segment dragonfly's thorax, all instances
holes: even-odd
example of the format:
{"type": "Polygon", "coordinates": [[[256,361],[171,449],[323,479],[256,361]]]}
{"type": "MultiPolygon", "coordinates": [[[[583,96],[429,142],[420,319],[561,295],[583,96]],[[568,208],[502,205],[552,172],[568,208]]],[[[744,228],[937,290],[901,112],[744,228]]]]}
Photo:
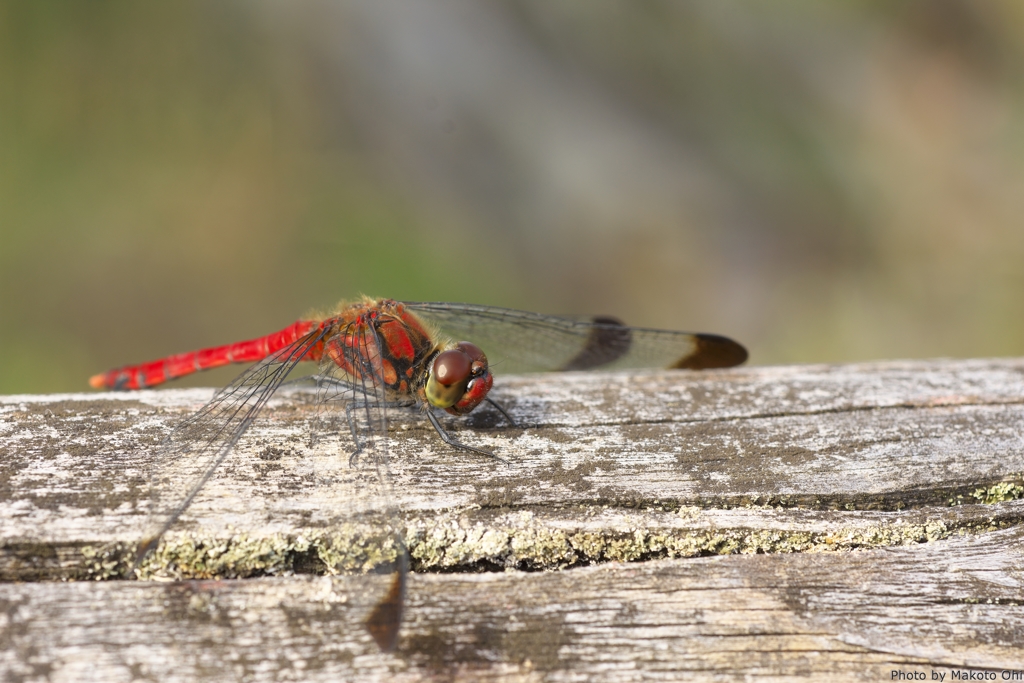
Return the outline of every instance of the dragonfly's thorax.
{"type": "Polygon", "coordinates": [[[379,377],[390,400],[401,400],[416,396],[426,381],[431,359],[437,355],[437,346],[431,335],[418,319],[393,300],[382,300],[375,302],[368,301],[349,307],[329,323],[334,327],[323,352],[350,376],[365,383],[372,377],[379,377]]]}
{"type": "Polygon", "coordinates": [[[404,401],[412,398],[457,415],[469,413],[486,398],[493,381],[485,354],[480,348],[469,342],[452,342],[437,339],[421,321],[400,303],[387,299],[378,301],[366,301],[347,307],[338,316],[323,323],[331,328],[322,353],[338,366],[354,381],[367,387],[381,383],[388,400],[404,401]]]}

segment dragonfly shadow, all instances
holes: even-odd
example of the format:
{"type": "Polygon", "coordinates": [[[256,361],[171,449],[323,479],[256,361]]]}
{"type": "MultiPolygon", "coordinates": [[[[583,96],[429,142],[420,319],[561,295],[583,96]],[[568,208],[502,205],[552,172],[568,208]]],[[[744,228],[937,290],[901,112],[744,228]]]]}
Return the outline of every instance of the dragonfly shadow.
{"type": "MultiPolygon", "coordinates": [[[[476,430],[511,429],[521,429],[525,426],[517,419],[514,424],[510,424],[509,420],[500,412],[492,407],[480,408],[459,421],[462,426],[476,430]]],[[[514,418],[513,410],[507,409],[510,416],[514,418]]]]}

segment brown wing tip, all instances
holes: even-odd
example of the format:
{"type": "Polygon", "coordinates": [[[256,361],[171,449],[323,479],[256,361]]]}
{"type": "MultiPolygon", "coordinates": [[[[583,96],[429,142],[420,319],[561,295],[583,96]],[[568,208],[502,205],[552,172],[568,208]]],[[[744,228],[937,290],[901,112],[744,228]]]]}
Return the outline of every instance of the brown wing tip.
{"type": "Polygon", "coordinates": [[[748,352],[742,345],[726,337],[710,334],[694,334],[695,349],[689,354],[681,358],[671,367],[675,369],[705,369],[730,367],[742,364],[748,359],[748,352]]]}

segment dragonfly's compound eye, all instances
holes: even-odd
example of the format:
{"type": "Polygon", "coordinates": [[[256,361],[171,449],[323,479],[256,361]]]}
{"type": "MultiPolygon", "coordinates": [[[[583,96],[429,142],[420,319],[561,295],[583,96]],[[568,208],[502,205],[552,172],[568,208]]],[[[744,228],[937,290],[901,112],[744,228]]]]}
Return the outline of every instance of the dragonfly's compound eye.
{"type": "Polygon", "coordinates": [[[434,378],[444,386],[452,386],[456,384],[465,383],[468,379],[472,371],[472,358],[459,348],[439,353],[434,362],[434,378]]]}
{"type": "Polygon", "coordinates": [[[456,348],[438,354],[433,363],[427,382],[425,390],[427,399],[432,405],[442,408],[449,408],[458,402],[464,394],[473,371],[473,358],[462,349],[456,348]]]}
{"type": "Polygon", "coordinates": [[[457,348],[464,352],[471,360],[471,371],[474,376],[480,375],[487,370],[487,358],[483,351],[472,342],[462,341],[457,344],[457,348]]]}

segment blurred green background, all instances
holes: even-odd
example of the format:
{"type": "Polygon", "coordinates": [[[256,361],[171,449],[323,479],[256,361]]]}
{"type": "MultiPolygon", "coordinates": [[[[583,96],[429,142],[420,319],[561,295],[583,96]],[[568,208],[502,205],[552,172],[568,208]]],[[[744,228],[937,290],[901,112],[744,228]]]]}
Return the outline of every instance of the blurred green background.
{"type": "MultiPolygon", "coordinates": [[[[0,393],[86,390],[88,375],[114,366],[269,333],[316,309],[362,293],[406,299],[467,301],[559,313],[609,313],[638,325],[727,333],[748,345],[755,364],[943,356],[1024,355],[1024,5],[1017,0],[850,0],[846,2],[725,0],[507,0],[500,2],[299,1],[65,2],[0,0],[0,393]]],[[[238,371],[227,368],[189,383],[223,384],[238,371]]]]}

